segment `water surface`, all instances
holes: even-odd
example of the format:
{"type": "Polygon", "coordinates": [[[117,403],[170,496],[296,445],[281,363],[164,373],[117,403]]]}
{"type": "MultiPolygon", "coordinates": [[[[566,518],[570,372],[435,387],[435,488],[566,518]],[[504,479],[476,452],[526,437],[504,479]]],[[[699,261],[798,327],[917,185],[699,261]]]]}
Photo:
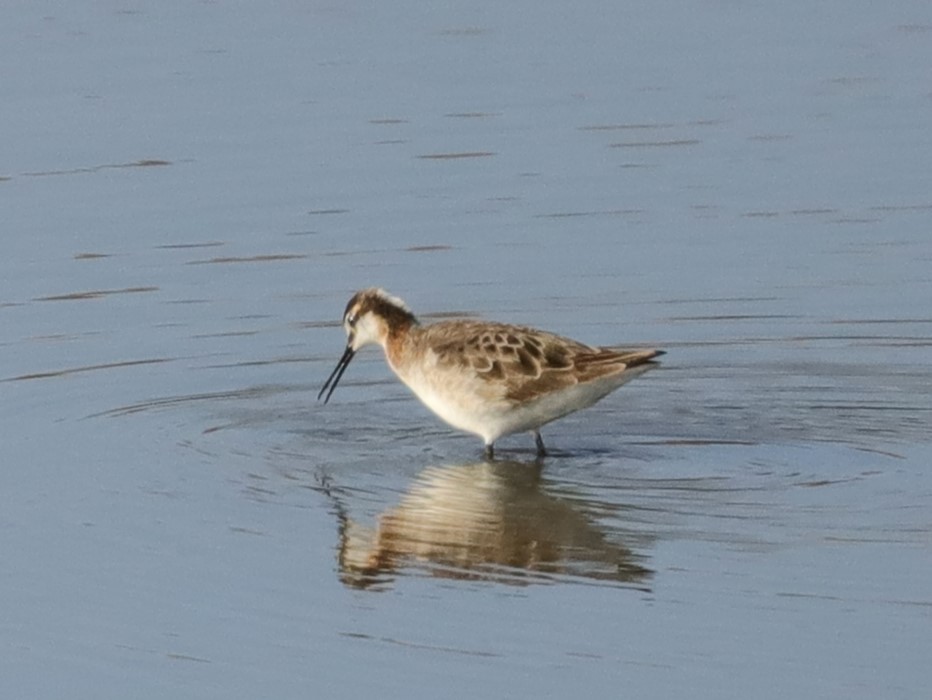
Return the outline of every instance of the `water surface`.
{"type": "Polygon", "coordinates": [[[380,6],[274,3],[259,8],[180,3],[95,7],[9,3],[0,12],[6,145],[0,171],[4,253],[0,258],[0,415],[2,419],[0,689],[5,697],[475,697],[631,694],[640,697],[920,697],[929,686],[932,479],[930,473],[932,259],[928,73],[932,16],[925,4],[635,5],[380,6]],[[360,354],[326,408],[315,397],[343,347],[340,313],[354,289],[379,284],[404,298],[426,320],[465,315],[541,326],[595,344],[640,343],[666,348],[663,365],[592,408],[544,429],[553,455],[536,464],[528,435],[502,440],[497,463],[482,462],[480,440],[447,429],[394,380],[376,351],[360,354]]]}

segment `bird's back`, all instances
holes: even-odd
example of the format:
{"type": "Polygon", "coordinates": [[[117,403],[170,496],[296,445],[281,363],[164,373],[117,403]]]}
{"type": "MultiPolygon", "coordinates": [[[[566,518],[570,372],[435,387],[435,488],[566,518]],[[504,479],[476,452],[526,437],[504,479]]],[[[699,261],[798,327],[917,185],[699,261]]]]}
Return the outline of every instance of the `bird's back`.
{"type": "Polygon", "coordinates": [[[646,363],[661,354],[658,350],[592,347],[559,335],[527,327],[477,321],[446,321],[418,328],[415,335],[417,348],[439,371],[473,376],[481,384],[486,384],[505,400],[518,403],[532,401],[542,395],[580,384],[607,378],[646,363]]]}

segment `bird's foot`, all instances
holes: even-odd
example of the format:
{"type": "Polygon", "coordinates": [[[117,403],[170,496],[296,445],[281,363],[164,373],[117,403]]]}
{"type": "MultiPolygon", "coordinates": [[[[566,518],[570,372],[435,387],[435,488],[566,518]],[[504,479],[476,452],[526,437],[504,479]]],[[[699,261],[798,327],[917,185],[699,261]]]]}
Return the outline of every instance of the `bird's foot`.
{"type": "Polygon", "coordinates": [[[537,455],[539,458],[547,455],[547,451],[545,447],[541,436],[539,431],[534,431],[535,441],[537,451],[537,455]]]}

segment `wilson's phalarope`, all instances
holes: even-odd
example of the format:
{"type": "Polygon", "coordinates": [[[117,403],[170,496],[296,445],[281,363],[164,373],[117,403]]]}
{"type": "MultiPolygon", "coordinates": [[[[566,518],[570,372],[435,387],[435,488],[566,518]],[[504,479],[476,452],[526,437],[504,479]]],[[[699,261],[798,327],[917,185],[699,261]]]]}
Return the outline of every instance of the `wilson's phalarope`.
{"type": "Polygon", "coordinates": [[[478,435],[484,440],[487,458],[493,456],[494,443],[499,437],[523,431],[534,433],[538,455],[547,454],[538,428],[554,420],[591,405],[636,376],[656,366],[652,359],[664,354],[662,350],[592,347],[554,334],[530,328],[483,321],[453,320],[422,326],[404,302],[380,289],[372,288],[357,292],[348,303],[342,320],[348,339],[345,351],[317,397],[328,401],[356,352],[365,345],[378,344],[383,348],[389,366],[426,406],[453,427],[478,435]]]}

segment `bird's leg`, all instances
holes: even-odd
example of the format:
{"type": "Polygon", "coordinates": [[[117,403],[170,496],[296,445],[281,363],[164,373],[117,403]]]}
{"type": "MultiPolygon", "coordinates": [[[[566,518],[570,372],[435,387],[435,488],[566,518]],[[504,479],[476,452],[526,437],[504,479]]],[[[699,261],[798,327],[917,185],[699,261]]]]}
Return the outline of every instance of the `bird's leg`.
{"type": "Polygon", "coordinates": [[[537,452],[537,457],[542,457],[546,456],[547,452],[545,447],[541,436],[539,431],[535,430],[534,433],[537,452]]]}
{"type": "Polygon", "coordinates": [[[487,443],[485,447],[484,455],[487,460],[491,460],[494,459],[494,447],[493,443],[487,443]]]}

